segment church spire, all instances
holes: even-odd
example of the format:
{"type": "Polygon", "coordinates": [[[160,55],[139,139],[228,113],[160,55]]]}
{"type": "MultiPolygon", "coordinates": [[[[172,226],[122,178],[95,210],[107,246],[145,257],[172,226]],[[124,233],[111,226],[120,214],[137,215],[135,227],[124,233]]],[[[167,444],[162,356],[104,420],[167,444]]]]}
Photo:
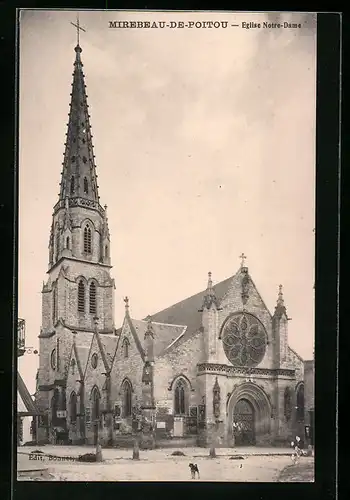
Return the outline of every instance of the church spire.
{"type": "Polygon", "coordinates": [[[70,108],[62,174],[60,186],[60,190],[59,201],[64,203],[66,198],[72,199],[73,198],[77,199],[77,204],[94,207],[99,201],[96,168],[94,157],[90,122],[89,117],[87,99],[81,55],[82,50],[79,44],[79,32],[82,28],[77,23],[78,43],[74,50],[76,55],[75,57],[72,88],[70,108]]]}

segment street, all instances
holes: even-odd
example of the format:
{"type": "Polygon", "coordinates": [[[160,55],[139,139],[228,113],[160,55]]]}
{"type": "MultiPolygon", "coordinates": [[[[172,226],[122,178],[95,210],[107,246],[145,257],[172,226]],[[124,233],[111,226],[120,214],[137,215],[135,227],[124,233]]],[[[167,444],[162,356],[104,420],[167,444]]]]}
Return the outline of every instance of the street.
{"type": "Polygon", "coordinates": [[[18,448],[18,470],[20,480],[29,480],[25,470],[37,468],[47,469],[46,474],[50,474],[50,479],[56,481],[191,481],[189,463],[197,463],[200,473],[200,481],[269,482],[277,481],[279,475],[283,469],[291,464],[290,450],[253,448],[247,449],[217,449],[218,458],[209,459],[209,450],[201,448],[186,448],[182,450],[186,456],[171,456],[174,450],[164,449],[149,450],[140,452],[140,461],[131,460],[133,450],[119,449],[103,449],[103,463],[83,463],[62,458],[70,457],[94,451],[93,448],[69,446],[45,446],[43,447],[24,447],[18,448]],[[29,453],[40,448],[46,455],[51,454],[64,459],[57,459],[45,457],[41,460],[29,460],[29,453]],[[232,459],[232,455],[238,458],[232,459]]]}

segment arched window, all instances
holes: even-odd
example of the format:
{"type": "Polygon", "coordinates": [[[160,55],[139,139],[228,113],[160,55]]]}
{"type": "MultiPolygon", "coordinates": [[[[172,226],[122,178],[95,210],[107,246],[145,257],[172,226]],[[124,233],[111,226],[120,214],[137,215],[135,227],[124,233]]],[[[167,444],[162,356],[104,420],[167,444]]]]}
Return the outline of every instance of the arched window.
{"type": "Polygon", "coordinates": [[[299,422],[304,420],[304,384],[300,384],[297,390],[296,403],[297,401],[297,419],[299,422]]]}
{"type": "Polygon", "coordinates": [[[70,421],[72,424],[76,423],[77,417],[77,397],[75,392],[73,391],[71,394],[70,398],[69,413],[70,417],[70,421]]]}
{"type": "Polygon", "coordinates": [[[74,176],[71,176],[70,189],[70,193],[73,194],[74,194],[75,190],[75,181],[74,176]]]}
{"type": "Polygon", "coordinates": [[[176,384],[174,394],[174,410],[175,414],[180,415],[184,415],[186,412],[186,388],[184,380],[180,378],[176,384]]]}
{"type": "Polygon", "coordinates": [[[83,281],[81,279],[78,284],[78,312],[85,312],[85,286],[83,281]]]}
{"type": "Polygon", "coordinates": [[[99,420],[100,416],[100,395],[99,390],[95,386],[92,392],[92,398],[91,396],[92,402],[92,412],[91,417],[92,421],[96,421],[99,420]]]}
{"type": "Polygon", "coordinates": [[[123,341],[122,345],[123,353],[124,358],[128,358],[129,354],[129,342],[127,338],[124,338],[123,341]]]}
{"type": "Polygon", "coordinates": [[[127,380],[125,380],[123,384],[123,417],[127,417],[131,416],[132,410],[132,390],[131,383],[127,380]]]}
{"type": "Polygon", "coordinates": [[[106,245],[105,248],[105,257],[108,258],[109,256],[108,249],[108,245],[106,245]]]}
{"type": "Polygon", "coordinates": [[[88,194],[88,181],[86,177],[84,177],[84,193],[88,194]]]}
{"type": "Polygon", "coordinates": [[[91,229],[87,224],[84,229],[84,252],[87,253],[91,253],[92,241],[92,236],[91,229]]]}
{"type": "Polygon", "coordinates": [[[92,314],[96,314],[97,309],[96,302],[96,285],[93,281],[90,285],[89,296],[89,312],[92,314]]]}
{"type": "Polygon", "coordinates": [[[70,239],[67,235],[66,240],[66,249],[69,249],[70,247],[70,239]]]}

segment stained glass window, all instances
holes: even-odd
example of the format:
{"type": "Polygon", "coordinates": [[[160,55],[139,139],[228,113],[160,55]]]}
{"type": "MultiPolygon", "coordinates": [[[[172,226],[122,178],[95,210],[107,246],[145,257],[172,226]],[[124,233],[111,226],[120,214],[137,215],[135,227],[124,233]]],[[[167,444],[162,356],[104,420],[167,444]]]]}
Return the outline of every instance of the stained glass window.
{"type": "Polygon", "coordinates": [[[127,417],[131,416],[132,410],[132,390],[130,382],[126,379],[123,384],[123,417],[127,417]]]}
{"type": "Polygon", "coordinates": [[[174,410],[175,414],[180,415],[182,415],[186,413],[185,397],[185,384],[184,382],[181,378],[177,383],[175,388],[174,399],[174,410]]]}
{"type": "Polygon", "coordinates": [[[228,359],[234,366],[246,366],[250,367],[258,365],[262,360],[265,354],[267,341],[267,336],[264,327],[256,317],[248,313],[243,312],[232,316],[225,323],[222,336],[223,348],[228,359]]]}

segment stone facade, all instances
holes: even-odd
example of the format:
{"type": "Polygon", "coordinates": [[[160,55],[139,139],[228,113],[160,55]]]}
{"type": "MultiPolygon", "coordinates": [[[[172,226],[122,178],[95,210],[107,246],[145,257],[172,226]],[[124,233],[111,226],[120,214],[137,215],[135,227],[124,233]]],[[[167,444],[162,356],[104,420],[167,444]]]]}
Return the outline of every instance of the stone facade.
{"type": "Polygon", "coordinates": [[[132,440],[136,434],[150,447],[165,440],[211,446],[263,445],[288,442],[296,431],[303,428],[304,362],[288,345],[288,319],[281,286],[273,315],[267,308],[243,262],[235,275],[214,286],[209,272],[207,289],[141,321],[131,317],[129,302],[125,297],[125,316],[122,326],[116,330],[114,326],[114,281],[110,274],[110,241],[106,207],[102,208],[99,199],[81,59],[81,49],[77,46],[69,124],[59,200],[54,209],[50,238],[48,279],[42,290],[42,328],[40,334],[40,360],[37,381],[36,401],[47,417],[39,429],[41,439],[55,440],[60,439],[77,443],[115,445],[132,440]]]}

